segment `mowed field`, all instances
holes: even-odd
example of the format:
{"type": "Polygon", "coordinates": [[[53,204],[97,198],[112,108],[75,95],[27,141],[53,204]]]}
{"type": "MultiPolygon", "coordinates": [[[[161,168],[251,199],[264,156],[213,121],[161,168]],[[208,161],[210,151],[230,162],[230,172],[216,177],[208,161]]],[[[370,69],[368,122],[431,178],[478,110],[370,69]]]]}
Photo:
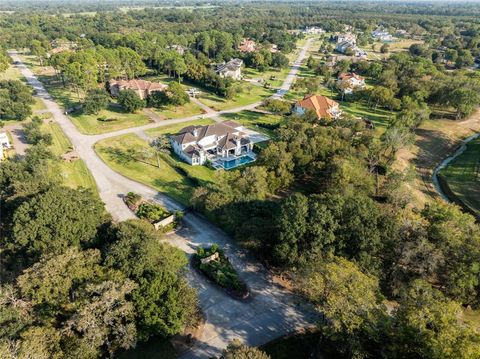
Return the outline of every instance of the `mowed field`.
{"type": "Polygon", "coordinates": [[[95,193],[97,192],[95,180],[91,174],[83,161],[74,154],[72,145],[61,129],[59,125],[51,120],[46,120],[41,130],[52,135],[52,144],[50,148],[54,155],[59,157],[58,161],[52,162],[50,169],[53,175],[59,175],[63,184],[69,187],[76,188],[82,187],[91,189],[95,193]],[[72,158],[68,160],[65,160],[60,157],[68,153],[72,153],[72,158]]]}
{"type": "MultiPolygon", "coordinates": [[[[160,192],[165,194],[183,204],[188,205],[192,196],[194,188],[198,185],[202,185],[213,181],[215,171],[204,166],[192,166],[172,155],[161,154],[157,164],[157,159],[147,142],[134,134],[128,134],[121,136],[115,137],[100,141],[95,146],[95,150],[105,163],[120,174],[154,188],[160,192]]],[[[187,126],[188,122],[182,125],[187,126]]]]}
{"type": "MultiPolygon", "coordinates": [[[[414,169],[417,175],[411,186],[411,193],[414,197],[416,206],[421,207],[427,202],[439,196],[432,183],[432,174],[435,168],[458,147],[462,140],[480,131],[480,110],[478,110],[467,119],[461,121],[457,121],[445,119],[435,119],[427,121],[418,128],[416,132],[416,140],[414,145],[407,149],[402,149],[398,155],[398,160],[396,164],[397,169],[404,170],[410,167],[414,169]]],[[[480,153],[476,155],[480,157],[480,153]]]]}
{"type": "Polygon", "coordinates": [[[475,212],[480,215],[480,137],[468,143],[465,151],[459,156],[450,162],[446,168],[440,171],[440,175],[445,179],[454,195],[475,212]]]}

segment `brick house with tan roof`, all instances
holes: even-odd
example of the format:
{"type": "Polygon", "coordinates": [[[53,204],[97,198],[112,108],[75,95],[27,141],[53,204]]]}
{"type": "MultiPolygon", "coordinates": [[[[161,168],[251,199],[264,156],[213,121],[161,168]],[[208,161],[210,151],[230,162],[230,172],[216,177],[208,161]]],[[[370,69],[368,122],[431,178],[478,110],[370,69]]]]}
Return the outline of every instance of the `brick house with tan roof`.
{"type": "Polygon", "coordinates": [[[310,96],[305,96],[303,100],[298,101],[295,105],[295,110],[297,114],[303,115],[308,110],[312,110],[316,113],[318,118],[329,119],[335,119],[340,117],[342,112],[339,107],[339,104],[335,101],[324,96],[318,95],[308,95],[310,96]]]}
{"type": "Polygon", "coordinates": [[[243,126],[233,121],[224,121],[224,122],[201,126],[189,126],[180,130],[179,133],[170,137],[170,141],[174,152],[185,161],[192,165],[202,165],[208,160],[212,161],[219,157],[222,158],[236,158],[246,154],[250,155],[253,148],[253,144],[243,126]]]}
{"type": "Polygon", "coordinates": [[[112,96],[117,97],[120,91],[129,89],[134,91],[138,94],[141,99],[144,99],[154,92],[159,91],[164,91],[167,89],[167,85],[161,83],[153,82],[145,80],[109,80],[109,89],[112,96]]]}

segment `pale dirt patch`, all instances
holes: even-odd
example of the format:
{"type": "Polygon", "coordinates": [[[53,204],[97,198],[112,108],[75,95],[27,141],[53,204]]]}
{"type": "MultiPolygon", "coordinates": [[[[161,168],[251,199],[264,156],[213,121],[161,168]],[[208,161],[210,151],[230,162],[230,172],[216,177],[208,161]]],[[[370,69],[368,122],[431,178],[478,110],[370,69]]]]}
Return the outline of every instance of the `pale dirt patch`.
{"type": "Polygon", "coordinates": [[[431,120],[422,125],[416,132],[416,140],[414,145],[410,148],[399,151],[395,168],[399,170],[405,170],[410,166],[414,166],[418,176],[410,186],[415,202],[416,207],[422,207],[427,202],[438,197],[431,179],[433,171],[440,163],[444,159],[457,148],[462,140],[475,133],[480,131],[480,109],[477,109],[470,117],[462,121],[458,121],[445,119],[431,120]]]}

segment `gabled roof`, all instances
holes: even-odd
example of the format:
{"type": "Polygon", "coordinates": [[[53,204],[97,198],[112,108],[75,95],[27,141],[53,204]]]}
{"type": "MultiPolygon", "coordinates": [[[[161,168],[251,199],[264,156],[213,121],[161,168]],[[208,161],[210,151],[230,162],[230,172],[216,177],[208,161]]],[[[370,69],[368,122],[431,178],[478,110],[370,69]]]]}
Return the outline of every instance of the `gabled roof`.
{"type": "Polygon", "coordinates": [[[145,80],[137,79],[132,80],[110,80],[109,82],[110,86],[118,85],[120,89],[121,88],[128,89],[145,91],[147,90],[151,91],[158,90],[162,91],[166,89],[167,85],[157,82],[153,82],[145,80]]]}
{"type": "Polygon", "coordinates": [[[330,110],[333,108],[338,107],[339,104],[335,101],[324,96],[318,95],[312,95],[304,97],[304,99],[297,102],[297,106],[306,109],[310,109],[315,111],[319,118],[331,118],[330,110]]]}
{"type": "Polygon", "coordinates": [[[181,129],[177,135],[172,136],[172,140],[180,144],[185,144],[199,141],[206,137],[213,136],[221,137],[223,136],[228,137],[229,135],[233,135],[241,137],[245,135],[244,133],[238,131],[236,128],[240,127],[241,125],[233,121],[224,121],[224,122],[203,126],[188,126],[181,129]]]}
{"type": "Polygon", "coordinates": [[[338,79],[341,80],[349,80],[353,78],[359,81],[365,80],[364,79],[364,78],[360,76],[353,72],[348,72],[350,73],[341,73],[338,75],[338,79]]]}
{"type": "Polygon", "coordinates": [[[240,68],[243,63],[243,60],[236,58],[234,58],[227,62],[228,63],[218,65],[215,72],[220,73],[228,71],[236,71],[240,68]]]}

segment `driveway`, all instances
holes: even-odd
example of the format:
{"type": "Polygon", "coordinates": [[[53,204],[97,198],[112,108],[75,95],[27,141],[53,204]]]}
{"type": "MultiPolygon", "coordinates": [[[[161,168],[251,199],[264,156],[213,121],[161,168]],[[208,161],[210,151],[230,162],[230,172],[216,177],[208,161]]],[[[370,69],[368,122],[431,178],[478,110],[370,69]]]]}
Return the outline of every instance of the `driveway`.
{"type": "Polygon", "coordinates": [[[10,132],[12,140],[12,145],[17,155],[24,156],[25,152],[28,147],[22,127],[22,123],[16,123],[12,124],[7,124],[0,130],[10,132]]]}
{"type": "MultiPolygon", "coordinates": [[[[207,358],[220,355],[221,351],[232,339],[237,338],[250,345],[257,346],[294,331],[314,324],[318,318],[317,311],[291,293],[273,283],[268,273],[260,263],[237,246],[233,240],[213,225],[197,215],[190,213],[184,216],[185,227],[180,231],[167,237],[169,242],[185,251],[190,256],[198,246],[216,244],[223,248],[241,277],[251,289],[252,295],[249,301],[241,302],[234,299],[192,270],[188,271],[187,276],[190,284],[198,290],[201,306],[206,315],[206,324],[200,340],[181,358],[207,358]]],[[[184,209],[182,205],[149,187],[120,175],[105,164],[96,154],[93,147],[98,140],[120,135],[192,120],[202,117],[214,117],[224,113],[236,112],[255,108],[259,103],[252,104],[234,109],[180,119],[169,120],[105,134],[92,136],[81,134],[50,96],[35,76],[21,61],[16,52],[9,52],[12,59],[18,62],[17,66],[31,86],[35,89],[36,95],[42,99],[46,107],[72,143],[76,151],[85,163],[96,181],[99,193],[107,209],[115,220],[120,221],[134,218],[133,213],[127,208],[122,199],[125,194],[131,191],[158,202],[170,210],[184,209]]],[[[284,84],[281,89],[288,91],[311,41],[307,41],[284,84]]]]}

